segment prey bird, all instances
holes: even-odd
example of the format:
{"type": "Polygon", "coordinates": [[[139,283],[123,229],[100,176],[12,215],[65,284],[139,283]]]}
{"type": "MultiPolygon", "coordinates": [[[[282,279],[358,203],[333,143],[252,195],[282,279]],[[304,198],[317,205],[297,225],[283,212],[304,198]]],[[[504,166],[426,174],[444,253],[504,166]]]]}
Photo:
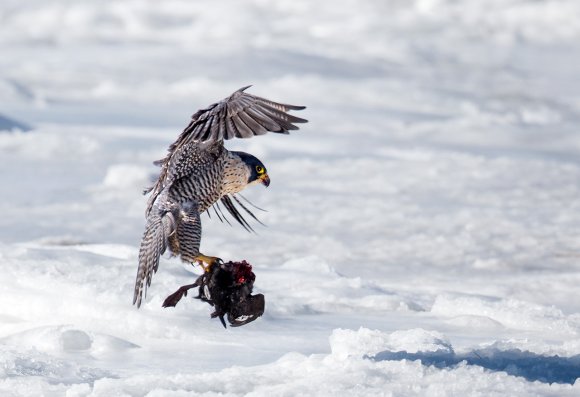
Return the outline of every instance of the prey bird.
{"type": "Polygon", "coordinates": [[[204,255],[199,252],[202,231],[200,215],[213,206],[217,216],[222,219],[215,207],[221,211],[220,201],[233,218],[247,229],[251,228],[236,206],[236,204],[255,218],[245,205],[235,195],[248,186],[261,183],[267,187],[270,181],[266,168],[260,160],[248,153],[228,150],[224,147],[224,140],[235,138],[249,138],[269,132],[288,134],[290,130],[298,130],[296,123],[304,123],[308,121],[289,114],[289,110],[301,110],[306,107],[279,103],[246,93],[248,86],[240,89],[227,98],[193,114],[191,121],[168,150],[166,157],[154,163],[162,167],[158,179],[152,187],[146,190],[145,194],[150,193],[146,211],[146,225],[139,252],[139,261],[134,292],[133,303],[140,307],[147,288],[151,285],[152,276],[158,269],[160,256],[167,250],[185,262],[202,264],[207,271],[220,259],[216,257],[204,255]]]}

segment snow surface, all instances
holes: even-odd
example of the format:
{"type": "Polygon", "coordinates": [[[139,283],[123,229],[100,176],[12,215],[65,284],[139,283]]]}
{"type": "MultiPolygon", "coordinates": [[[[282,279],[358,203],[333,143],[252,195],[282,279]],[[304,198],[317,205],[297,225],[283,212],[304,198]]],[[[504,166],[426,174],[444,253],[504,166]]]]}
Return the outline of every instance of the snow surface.
{"type": "Polygon", "coordinates": [[[27,131],[31,130],[31,127],[26,125],[22,123],[7,117],[0,114],[0,133],[3,132],[27,131]]]}
{"type": "Polygon", "coordinates": [[[580,182],[580,2],[573,0],[442,0],[310,1],[302,0],[202,1],[3,0],[0,7],[0,112],[37,128],[32,132],[0,133],[0,395],[5,396],[291,396],[295,395],[402,396],[580,396],[580,182]],[[256,226],[257,236],[204,217],[203,252],[252,262],[257,276],[256,291],[266,295],[266,315],[245,327],[224,330],[206,305],[188,298],[173,309],[161,309],[163,299],[181,285],[191,282],[199,270],[165,256],[141,310],[130,305],[146,199],[140,193],[156,174],[154,165],[195,111],[249,83],[251,93],[309,108],[299,114],[311,121],[291,136],[268,136],[229,144],[230,148],[252,152],[268,165],[272,186],[251,188],[245,195],[267,211],[259,215],[268,227],[256,226]]]}

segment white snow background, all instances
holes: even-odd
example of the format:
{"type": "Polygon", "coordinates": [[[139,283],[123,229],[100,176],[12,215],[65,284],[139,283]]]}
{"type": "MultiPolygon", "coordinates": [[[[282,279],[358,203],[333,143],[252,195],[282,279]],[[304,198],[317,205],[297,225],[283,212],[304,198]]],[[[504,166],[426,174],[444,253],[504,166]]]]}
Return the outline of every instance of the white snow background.
{"type": "Polygon", "coordinates": [[[271,1],[3,0],[0,7],[0,165],[0,396],[417,396],[579,396],[580,372],[580,3],[576,0],[479,0],[271,1]],[[208,305],[188,297],[174,309],[161,309],[162,300],[180,286],[192,282],[200,270],[165,255],[141,310],[131,305],[146,198],[140,194],[157,172],[151,161],[161,158],[194,112],[248,84],[254,85],[248,92],[275,100],[309,107],[296,115],[311,120],[289,136],[275,135],[229,142],[227,147],[253,153],[265,162],[273,182],[269,188],[253,187],[244,194],[267,212],[258,214],[267,227],[255,225],[257,235],[204,216],[203,252],[234,260],[247,259],[256,272],[255,291],[266,295],[266,315],[245,327],[224,330],[208,305]]]}

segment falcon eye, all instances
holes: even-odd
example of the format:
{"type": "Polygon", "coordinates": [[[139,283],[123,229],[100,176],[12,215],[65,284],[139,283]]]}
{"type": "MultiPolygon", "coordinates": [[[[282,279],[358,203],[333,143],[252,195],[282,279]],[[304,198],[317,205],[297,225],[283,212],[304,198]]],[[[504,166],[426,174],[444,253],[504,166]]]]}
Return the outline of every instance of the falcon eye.
{"type": "Polygon", "coordinates": [[[264,172],[264,168],[263,167],[258,165],[257,167],[256,165],[256,170],[258,174],[262,174],[264,172]]]}

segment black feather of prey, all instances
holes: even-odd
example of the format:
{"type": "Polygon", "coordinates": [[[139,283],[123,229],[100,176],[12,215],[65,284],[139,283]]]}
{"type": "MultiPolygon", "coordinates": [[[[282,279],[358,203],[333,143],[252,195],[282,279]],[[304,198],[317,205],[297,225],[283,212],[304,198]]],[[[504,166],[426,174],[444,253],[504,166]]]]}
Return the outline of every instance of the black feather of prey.
{"type": "Polygon", "coordinates": [[[216,208],[218,209],[220,214],[221,214],[220,221],[221,219],[222,223],[225,221],[227,223],[231,226],[232,226],[231,224],[223,212],[219,204],[219,202],[215,202],[213,206],[214,210],[217,214],[216,208]],[[223,221],[222,219],[223,217],[223,221]]]}
{"type": "Polygon", "coordinates": [[[238,191],[237,196],[239,196],[250,205],[255,208],[261,211],[266,212],[268,211],[259,207],[254,204],[244,196],[240,193],[238,191]]]}
{"type": "Polygon", "coordinates": [[[264,226],[267,226],[262,222],[245,206],[236,196],[237,195],[232,195],[232,196],[239,206],[240,206],[255,220],[259,223],[264,226]]]}
{"type": "Polygon", "coordinates": [[[249,232],[255,232],[253,229],[236,207],[234,203],[229,195],[224,195],[220,200],[233,218],[249,232]]]}
{"type": "MultiPolygon", "coordinates": [[[[236,204],[261,225],[266,226],[259,218],[257,218],[253,212],[237,198],[237,195],[228,195],[221,198],[220,200],[227,211],[240,225],[249,232],[256,233],[244,216],[236,206],[236,204]]],[[[232,225],[224,213],[218,201],[213,206],[214,211],[218,218],[222,223],[225,222],[232,225]]],[[[247,198],[240,195],[244,200],[254,207],[262,211],[266,211],[252,204],[247,198]]],[[[208,216],[210,216],[209,211],[208,212],[208,216]]]]}

